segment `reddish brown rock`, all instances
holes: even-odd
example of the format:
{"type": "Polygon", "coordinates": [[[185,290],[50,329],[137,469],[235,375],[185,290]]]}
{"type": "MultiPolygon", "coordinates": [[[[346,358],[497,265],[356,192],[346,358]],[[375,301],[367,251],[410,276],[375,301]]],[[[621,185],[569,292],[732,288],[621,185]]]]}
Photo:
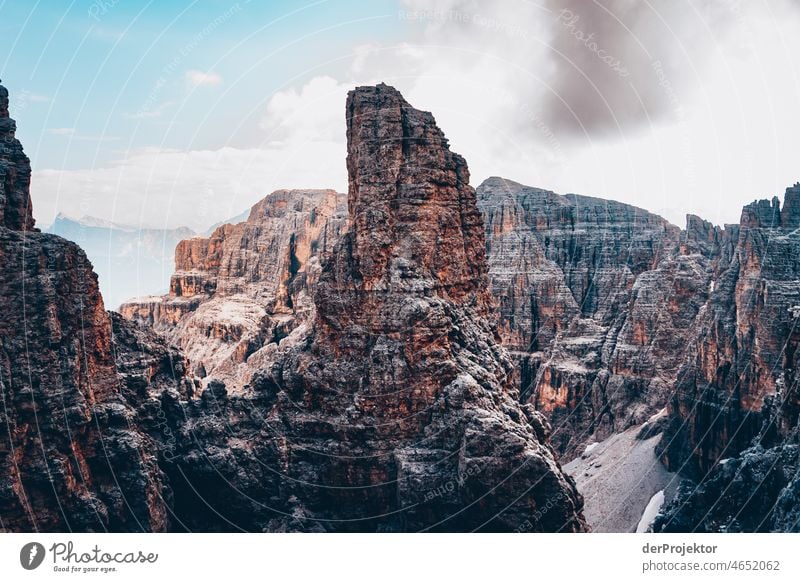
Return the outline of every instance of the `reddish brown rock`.
{"type": "MultiPolygon", "coordinates": [[[[487,274],[482,224],[464,160],[451,152],[431,115],[412,109],[395,90],[383,85],[355,90],[348,100],[350,228],[329,254],[341,217],[341,197],[332,192],[279,192],[257,205],[246,224],[221,227],[207,240],[193,239],[181,245],[171,296],[130,306],[127,314],[167,329],[193,320],[205,338],[234,346],[226,359],[246,363],[253,380],[226,385],[210,377],[201,393],[183,379],[182,356],[134,323],[115,317],[112,328],[90,268],[78,248],[57,238],[38,234],[46,248],[25,254],[26,268],[3,256],[11,276],[3,282],[9,308],[25,316],[25,297],[16,278],[25,272],[25,288],[36,288],[40,308],[26,339],[38,348],[33,358],[38,373],[53,374],[54,395],[71,402],[68,437],[67,424],[47,426],[44,462],[60,467],[53,496],[29,474],[37,440],[23,436],[9,442],[2,459],[11,485],[1,493],[5,528],[24,530],[26,513],[45,529],[118,529],[410,531],[423,530],[582,531],[581,498],[548,447],[548,424],[530,407],[521,406],[510,378],[511,363],[498,341],[487,274]],[[260,333],[267,318],[274,332],[268,352],[245,337],[251,331],[229,307],[238,303],[244,311],[256,308],[260,333]],[[41,266],[44,255],[56,261],[63,280],[41,266]],[[196,316],[216,305],[219,312],[202,321],[196,316]],[[67,511],[59,516],[59,502],[65,500],[67,511]],[[74,377],[63,373],[75,362],[74,377]],[[69,347],[53,351],[56,340],[69,347]]],[[[8,362],[3,375],[3,395],[9,402],[27,393],[19,357],[23,337],[8,329],[3,336],[8,362]]],[[[14,434],[29,434],[30,414],[15,400],[14,416],[4,418],[14,434]]],[[[33,386],[34,400],[48,402],[48,386],[33,386]]],[[[17,233],[3,231],[12,241],[2,247],[18,251],[17,233]]],[[[54,411],[46,409],[49,422],[60,422],[54,411]]],[[[212,359],[214,374],[225,368],[212,359]]],[[[8,317],[13,331],[23,325],[8,317]]]]}
{"type": "Polygon", "coordinates": [[[35,229],[29,192],[31,171],[29,160],[23,151],[21,144],[15,137],[16,127],[16,122],[9,117],[9,96],[6,88],[0,85],[0,227],[4,227],[12,230],[27,231],[35,229]]]}
{"type": "Polygon", "coordinates": [[[332,190],[279,190],[254,205],[246,222],[219,226],[209,238],[197,237],[180,242],[176,249],[176,272],[171,278],[169,295],[134,299],[121,306],[120,312],[126,318],[152,327],[182,349],[192,363],[193,370],[208,381],[213,378],[224,381],[230,391],[240,390],[250,379],[253,371],[272,356],[283,338],[313,317],[314,307],[311,298],[319,268],[319,256],[330,251],[345,221],[345,196],[332,190]]]}
{"type": "Polygon", "coordinates": [[[579,531],[584,528],[580,500],[570,479],[561,471],[548,444],[546,423],[530,408],[521,407],[511,376],[511,363],[497,336],[488,281],[483,226],[464,159],[450,151],[431,114],[412,109],[394,88],[382,85],[355,89],[347,99],[350,226],[323,269],[316,298],[317,317],[308,348],[296,352],[272,379],[293,404],[284,411],[290,459],[286,477],[304,484],[296,495],[317,518],[344,519],[339,529],[579,531]]]}
{"type": "MultiPolygon", "coordinates": [[[[122,381],[115,364],[110,321],[97,286],[97,278],[83,251],[71,242],[36,231],[30,212],[29,162],[17,140],[6,141],[0,163],[2,194],[0,198],[0,313],[0,395],[3,403],[0,425],[0,531],[164,531],[169,526],[168,504],[169,492],[157,462],[155,443],[138,428],[136,411],[123,394],[122,381]]],[[[8,127],[7,92],[0,86],[0,123],[8,127]]]]}
{"type": "Polygon", "coordinates": [[[692,479],[656,521],[655,531],[797,531],[800,526],[800,489],[797,433],[800,408],[800,388],[796,371],[800,362],[797,348],[800,343],[800,235],[797,231],[797,210],[800,205],[800,187],[796,185],[785,192],[783,211],[777,198],[752,203],[744,208],[740,225],[727,226],[721,237],[724,250],[715,270],[714,289],[700,319],[691,355],[680,371],[675,391],[669,402],[670,421],[661,445],[664,464],[692,479]]]}
{"type": "Polygon", "coordinates": [[[565,459],[572,458],[588,441],[599,440],[644,422],[665,405],[679,365],[683,362],[695,319],[707,296],[711,274],[711,257],[718,253],[713,232],[705,233],[706,225],[689,220],[689,231],[703,231],[708,241],[701,250],[693,241],[696,235],[684,233],[658,216],[622,203],[574,195],[563,196],[493,177],[478,187],[478,204],[484,214],[492,288],[500,303],[502,339],[517,361],[523,400],[532,402],[553,423],[553,443],[565,459]]]}
{"type": "Polygon", "coordinates": [[[669,421],[662,447],[666,465],[697,480],[659,519],[659,530],[791,530],[797,527],[798,358],[800,185],[788,189],[782,208],[777,199],[746,206],[740,224],[721,229],[691,215],[683,232],[653,214],[619,203],[534,189],[495,177],[473,191],[465,161],[451,150],[430,114],[412,109],[392,87],[359,87],[348,99],[349,218],[341,196],[332,191],[278,191],[254,207],[247,221],[180,244],[169,295],[127,303],[123,318],[105,314],[92,269],[77,246],[35,231],[28,197],[29,164],[3,119],[13,147],[3,149],[0,242],[0,307],[0,393],[5,404],[0,449],[0,528],[14,530],[391,531],[580,531],[586,528],[574,482],[562,472],[550,442],[569,458],[585,444],[640,424],[668,403],[669,421]],[[186,381],[183,356],[167,340],[184,347],[205,383],[186,381]],[[156,327],[160,338],[131,320],[156,327]]]}
{"type": "Polygon", "coordinates": [[[508,356],[498,342],[488,281],[482,223],[463,158],[451,152],[430,114],[411,108],[395,89],[381,85],[357,88],[348,98],[349,227],[324,261],[315,292],[316,315],[312,324],[285,341],[240,391],[232,393],[217,381],[210,381],[201,398],[184,404],[168,417],[186,419],[175,423],[178,447],[175,462],[185,480],[172,478],[178,518],[188,527],[207,530],[326,531],[583,531],[580,496],[559,466],[548,443],[548,424],[529,406],[520,406],[508,356]],[[212,512],[197,514],[198,495],[212,512]]]}
{"type": "Polygon", "coordinates": [[[799,339],[795,306],[800,306],[800,236],[796,231],[794,215],[800,199],[800,187],[787,188],[783,213],[777,198],[755,202],[743,208],[740,226],[727,228],[723,237],[735,241],[732,256],[719,261],[715,275],[714,289],[699,325],[693,358],[681,369],[670,409],[673,421],[669,433],[670,441],[663,456],[669,466],[695,476],[707,473],[720,459],[734,455],[748,446],[764,429],[764,422],[779,410],[772,421],[775,425],[767,432],[788,435],[796,425],[798,408],[795,369],[795,348],[799,339]]]}

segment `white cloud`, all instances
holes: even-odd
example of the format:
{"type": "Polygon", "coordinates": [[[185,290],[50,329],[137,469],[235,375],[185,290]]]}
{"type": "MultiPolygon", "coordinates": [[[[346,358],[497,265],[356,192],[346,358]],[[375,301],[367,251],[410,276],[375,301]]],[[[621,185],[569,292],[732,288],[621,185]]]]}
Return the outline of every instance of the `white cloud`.
{"type": "Polygon", "coordinates": [[[574,1],[569,4],[581,17],[571,29],[558,20],[560,2],[448,0],[432,11],[424,0],[405,0],[406,11],[399,13],[410,33],[401,45],[362,48],[356,55],[353,77],[369,76],[397,86],[414,106],[432,111],[456,151],[466,156],[474,184],[493,174],[564,193],[573,192],[619,200],[652,210],[683,226],[685,212],[693,212],[718,223],[737,222],[743,203],[780,193],[800,178],[800,107],[800,71],[793,56],[800,52],[800,39],[795,32],[800,21],[797,4],[781,0],[771,4],[715,0],[704,4],[685,0],[655,0],[645,5],[652,13],[624,9],[630,2],[603,2],[608,14],[593,4],[574,1]],[[577,31],[609,41],[606,53],[624,60],[632,75],[619,77],[600,60],[594,44],[576,38],[577,31]],[[579,79],[591,78],[595,86],[581,89],[579,79]],[[567,52],[564,37],[575,42],[567,52]],[[662,77],[652,64],[660,60],[662,77]]]}
{"type": "Polygon", "coordinates": [[[221,76],[215,73],[196,70],[190,70],[185,73],[185,78],[191,85],[196,87],[201,86],[217,86],[221,84],[223,80],[221,76]]]}
{"type": "Polygon", "coordinates": [[[353,88],[347,83],[341,83],[328,76],[320,76],[312,79],[298,90],[291,88],[273,95],[267,106],[265,115],[260,124],[261,129],[265,130],[267,141],[277,143],[303,141],[326,141],[345,144],[345,111],[344,106],[348,89],[353,88]]]}
{"type": "MultiPolygon", "coordinates": [[[[350,69],[336,78],[325,74],[271,96],[260,122],[262,148],[180,152],[159,150],[136,151],[111,167],[91,170],[38,172],[34,177],[34,209],[45,224],[59,209],[121,221],[202,229],[218,220],[234,215],[272,190],[287,187],[346,187],[344,95],[353,86],[383,81],[400,89],[413,106],[432,111],[456,151],[467,157],[474,185],[492,174],[565,193],[574,192],[620,200],[655,211],[682,225],[684,212],[692,212],[719,223],[737,221],[742,203],[779,193],[800,177],[800,107],[800,80],[794,55],[800,53],[800,38],[796,34],[800,11],[781,0],[770,5],[715,0],[701,11],[686,0],[678,1],[685,11],[659,0],[650,3],[658,13],[635,21],[647,23],[645,37],[631,29],[631,39],[613,39],[614,56],[627,62],[639,59],[639,40],[664,67],[665,78],[648,79],[649,60],[630,65],[646,107],[630,116],[631,98],[616,83],[633,79],[607,77],[596,52],[585,44],[570,48],[571,53],[554,54],[556,35],[576,36],[546,3],[450,0],[431,12],[423,0],[407,0],[404,28],[409,33],[404,42],[385,45],[374,43],[354,47],[350,69]],[[565,69],[577,75],[598,76],[598,95],[576,102],[572,79],[565,83],[565,69]],[[569,103],[586,132],[554,113],[553,103],[569,103]],[[610,107],[611,121],[593,116],[592,107],[610,107]],[[663,17],[663,27],[677,31],[672,42],[665,42],[658,17],[663,17]]],[[[582,33],[614,30],[613,22],[599,23],[596,10],[577,21],[582,33]]],[[[218,84],[222,80],[212,73],[196,72],[195,84],[218,84]]],[[[575,13],[583,4],[572,2],[575,13]]]]}
{"type": "Polygon", "coordinates": [[[239,149],[227,147],[214,151],[184,151],[149,149],[135,152],[110,167],[79,170],[46,170],[35,172],[32,181],[32,195],[35,217],[45,226],[51,223],[59,211],[75,216],[89,215],[108,220],[146,226],[172,227],[187,226],[199,232],[216,222],[239,213],[274,190],[282,188],[346,188],[346,174],[341,156],[341,145],[327,142],[308,143],[298,142],[289,146],[261,149],[239,149]],[[336,160],[335,165],[325,160],[336,160]]]}
{"type": "Polygon", "coordinates": [[[186,226],[200,232],[212,224],[238,214],[274,190],[284,188],[333,188],[346,192],[347,179],[345,164],[345,99],[348,85],[339,83],[326,76],[311,80],[299,90],[291,89],[273,95],[260,122],[264,146],[257,148],[243,149],[226,147],[216,150],[192,150],[184,151],[150,148],[127,153],[122,160],[108,167],[78,170],[46,170],[35,172],[32,184],[32,197],[36,219],[44,225],[51,223],[59,211],[74,216],[91,215],[102,219],[140,225],[173,227],[186,226]]]}

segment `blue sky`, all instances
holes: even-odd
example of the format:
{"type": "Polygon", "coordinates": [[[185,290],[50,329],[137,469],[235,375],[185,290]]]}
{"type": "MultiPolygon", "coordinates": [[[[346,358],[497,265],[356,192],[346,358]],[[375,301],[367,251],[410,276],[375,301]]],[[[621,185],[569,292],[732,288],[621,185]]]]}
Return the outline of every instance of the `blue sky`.
{"type": "Polygon", "coordinates": [[[325,1],[308,2],[252,1],[139,2],[104,0],[67,2],[51,0],[36,1],[0,1],[0,54],[5,55],[0,65],[0,75],[13,96],[20,137],[35,167],[73,169],[105,164],[128,150],[148,146],[172,148],[214,148],[223,143],[235,146],[246,145],[255,137],[247,133],[248,121],[242,114],[256,114],[273,93],[290,84],[302,83],[319,71],[321,53],[332,61],[324,67],[329,75],[341,70],[354,44],[388,40],[399,34],[396,3],[388,1],[357,2],[325,1]],[[204,84],[195,85],[185,77],[189,71],[209,73],[204,84]]]}
{"type": "Polygon", "coordinates": [[[621,0],[331,0],[314,2],[77,0],[73,2],[0,0],[0,76],[11,95],[11,114],[18,122],[18,135],[33,163],[33,213],[43,228],[60,212],[152,227],[186,226],[200,231],[247,208],[276,188],[346,187],[344,105],[347,90],[356,85],[384,81],[398,87],[413,106],[432,111],[454,149],[468,160],[474,186],[493,174],[562,193],[574,192],[627,202],[658,213],[681,226],[690,212],[719,224],[737,222],[743,203],[783,193],[785,187],[800,180],[800,62],[800,7],[795,0],[651,0],[645,4],[621,0]]]}

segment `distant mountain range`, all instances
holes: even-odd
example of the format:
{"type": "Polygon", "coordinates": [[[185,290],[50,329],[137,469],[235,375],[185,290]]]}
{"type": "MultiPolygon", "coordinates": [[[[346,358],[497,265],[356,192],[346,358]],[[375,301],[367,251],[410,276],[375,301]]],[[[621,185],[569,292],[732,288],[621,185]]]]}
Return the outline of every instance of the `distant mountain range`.
{"type": "Polygon", "coordinates": [[[117,310],[122,303],[135,297],[166,293],[170,276],[175,269],[174,254],[177,242],[200,235],[208,236],[218,227],[224,224],[234,224],[248,220],[249,208],[238,215],[214,224],[202,233],[197,233],[187,227],[168,229],[146,228],[114,222],[88,215],[78,219],[59,213],[53,223],[46,231],[77,243],[85,250],[98,275],[100,287],[107,309],[117,310]]]}
{"type": "Polygon", "coordinates": [[[201,234],[206,237],[210,236],[216,229],[224,224],[236,224],[247,221],[251,211],[251,208],[247,208],[239,214],[235,216],[231,217],[226,220],[220,221],[215,223],[201,234]]]}
{"type": "Polygon", "coordinates": [[[179,241],[196,236],[195,232],[188,228],[162,229],[144,228],[112,222],[89,216],[76,219],[60,214],[46,232],[58,235],[79,244],[84,250],[98,275],[100,287],[107,309],[117,309],[120,304],[131,297],[166,292],[166,284],[175,267],[174,260],[175,247],[179,241]]]}

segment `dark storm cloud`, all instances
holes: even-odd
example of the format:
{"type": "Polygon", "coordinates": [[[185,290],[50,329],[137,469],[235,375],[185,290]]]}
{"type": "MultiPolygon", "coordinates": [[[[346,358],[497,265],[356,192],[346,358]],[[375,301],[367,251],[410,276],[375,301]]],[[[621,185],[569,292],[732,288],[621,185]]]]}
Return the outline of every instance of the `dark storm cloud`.
{"type": "Polygon", "coordinates": [[[628,132],[634,127],[658,121],[667,116],[679,121],[682,114],[682,101],[702,74],[706,55],[734,21],[733,1],[715,0],[703,3],[684,0],[547,0],[546,5],[551,11],[553,33],[550,50],[554,65],[549,94],[545,95],[542,105],[543,118],[555,131],[595,136],[610,132],[628,132]]]}

